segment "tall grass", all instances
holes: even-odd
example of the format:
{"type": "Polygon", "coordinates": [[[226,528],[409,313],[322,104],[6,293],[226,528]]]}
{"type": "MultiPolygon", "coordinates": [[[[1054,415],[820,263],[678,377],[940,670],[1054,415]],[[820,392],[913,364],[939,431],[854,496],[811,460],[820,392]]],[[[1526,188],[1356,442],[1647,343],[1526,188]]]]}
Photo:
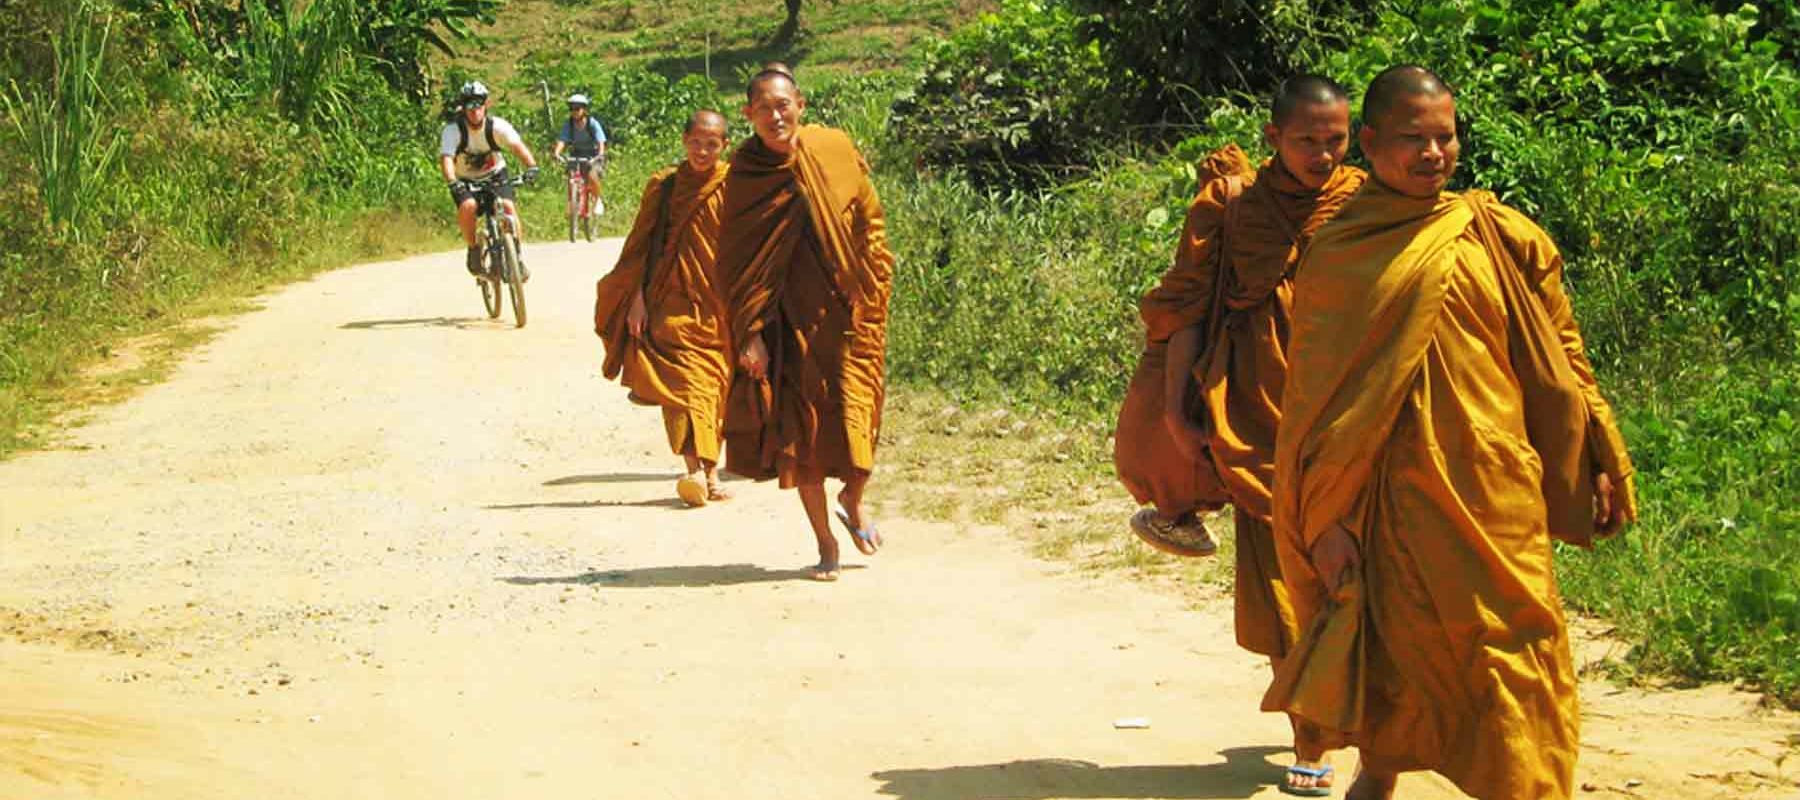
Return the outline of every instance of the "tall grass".
{"type": "Polygon", "coordinates": [[[244,41],[246,63],[253,88],[269,95],[288,119],[307,125],[345,117],[351,105],[347,85],[358,64],[356,0],[313,0],[307,3],[284,4],[279,15],[260,2],[244,3],[249,37],[244,41]]]}
{"type": "Polygon", "coordinates": [[[80,237],[84,218],[92,210],[123,145],[123,137],[110,121],[101,81],[112,25],[111,18],[102,18],[89,0],[80,0],[67,12],[62,29],[53,41],[54,69],[48,88],[22,88],[15,79],[0,94],[0,106],[28,156],[37,176],[39,192],[51,226],[80,237]]]}

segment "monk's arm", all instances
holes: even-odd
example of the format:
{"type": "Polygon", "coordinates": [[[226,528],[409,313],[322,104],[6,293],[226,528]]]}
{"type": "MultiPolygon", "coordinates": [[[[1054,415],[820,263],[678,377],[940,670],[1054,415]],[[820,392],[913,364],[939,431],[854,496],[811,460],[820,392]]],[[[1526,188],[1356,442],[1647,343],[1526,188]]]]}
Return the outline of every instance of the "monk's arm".
{"type": "Polygon", "coordinates": [[[1164,408],[1165,422],[1177,430],[1185,429],[1190,423],[1186,415],[1186,400],[1188,388],[1192,382],[1192,370],[1199,357],[1203,344],[1203,329],[1197,325],[1181,329],[1169,337],[1165,364],[1164,387],[1164,408]]]}
{"type": "MultiPolygon", "coordinates": [[[[1590,425],[1589,446],[1597,469],[1607,474],[1628,493],[1633,469],[1612,408],[1601,393],[1568,297],[1563,287],[1563,260],[1558,249],[1547,233],[1523,215],[1505,206],[1497,206],[1495,216],[1497,227],[1526,275],[1527,281],[1547,312],[1578,381],[1589,411],[1590,425]]],[[[1625,505],[1629,519],[1636,517],[1628,496],[1625,505]]]]}

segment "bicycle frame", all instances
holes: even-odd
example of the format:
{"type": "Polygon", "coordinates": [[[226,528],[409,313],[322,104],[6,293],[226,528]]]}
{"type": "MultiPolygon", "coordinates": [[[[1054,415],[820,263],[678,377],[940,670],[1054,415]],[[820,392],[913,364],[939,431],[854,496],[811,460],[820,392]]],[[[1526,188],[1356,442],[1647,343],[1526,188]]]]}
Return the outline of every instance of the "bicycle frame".
{"type": "Polygon", "coordinates": [[[593,206],[593,194],[588,188],[587,171],[595,159],[579,157],[565,158],[565,170],[568,184],[567,201],[567,210],[585,218],[591,213],[593,206]]]}
{"type": "MultiPolygon", "coordinates": [[[[493,188],[493,182],[486,181],[473,184],[477,203],[477,215],[481,222],[482,248],[487,255],[491,271],[495,265],[505,263],[499,254],[500,236],[503,231],[509,231],[522,241],[523,237],[522,226],[517,215],[516,203],[508,212],[493,188]]],[[[515,186],[521,181],[509,180],[515,186]]],[[[510,276],[500,275],[503,280],[510,276]]]]}

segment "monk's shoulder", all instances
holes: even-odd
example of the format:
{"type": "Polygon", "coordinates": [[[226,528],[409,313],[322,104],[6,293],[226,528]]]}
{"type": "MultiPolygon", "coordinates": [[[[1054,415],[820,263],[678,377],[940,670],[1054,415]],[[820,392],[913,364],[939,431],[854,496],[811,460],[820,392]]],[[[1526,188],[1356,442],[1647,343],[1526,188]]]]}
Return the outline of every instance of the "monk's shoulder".
{"type": "Polygon", "coordinates": [[[665,181],[679,172],[679,166],[671,166],[656,170],[647,181],[644,190],[646,196],[658,191],[665,181]]]}
{"type": "Polygon", "coordinates": [[[1498,232],[1516,254],[1527,254],[1541,248],[1548,248],[1551,253],[1555,251],[1554,240],[1538,223],[1522,211],[1502,201],[1493,193],[1486,191],[1471,191],[1464,196],[1468,200],[1484,204],[1490,211],[1498,232]]]}

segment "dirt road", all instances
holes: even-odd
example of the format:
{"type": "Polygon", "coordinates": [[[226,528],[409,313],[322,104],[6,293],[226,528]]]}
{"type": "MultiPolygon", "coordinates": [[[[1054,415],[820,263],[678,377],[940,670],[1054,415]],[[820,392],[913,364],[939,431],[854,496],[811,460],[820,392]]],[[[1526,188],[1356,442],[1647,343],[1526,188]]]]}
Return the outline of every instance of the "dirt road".
{"type": "MultiPolygon", "coordinates": [[[[598,342],[590,333],[592,282],[617,252],[613,243],[533,246],[532,323],[522,331],[484,320],[457,253],[347,269],[278,292],[184,362],[174,377],[70,434],[70,447],[0,463],[0,798],[904,798],[911,800],[1275,797],[1287,725],[1256,710],[1267,668],[1233,647],[1227,606],[1191,610],[1178,598],[1126,580],[1068,575],[1001,532],[906,522],[904,506],[882,509],[889,548],[873,560],[856,557],[835,586],[803,579],[813,552],[796,499],[769,486],[735,483],[736,501],[690,512],[671,503],[675,474],[655,411],[633,407],[596,373],[598,342]],[[1150,717],[1148,730],[1115,730],[1117,718],[1150,717]]],[[[1778,764],[1800,726],[1725,689],[1650,695],[1589,684],[1583,796],[1795,798],[1800,763],[1778,764]]],[[[1408,779],[1407,798],[1456,797],[1432,779],[1408,779]]]]}

